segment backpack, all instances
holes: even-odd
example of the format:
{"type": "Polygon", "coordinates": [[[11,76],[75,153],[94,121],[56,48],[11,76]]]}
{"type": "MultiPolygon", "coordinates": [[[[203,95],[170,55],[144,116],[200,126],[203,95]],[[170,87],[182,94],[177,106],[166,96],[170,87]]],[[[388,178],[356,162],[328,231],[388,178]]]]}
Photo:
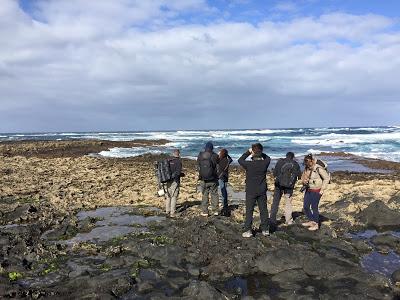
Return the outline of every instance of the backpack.
{"type": "Polygon", "coordinates": [[[331,183],[331,174],[328,169],[328,164],[326,162],[319,159],[317,159],[316,164],[323,168],[328,174],[329,178],[329,183],[331,183]]]}
{"type": "Polygon", "coordinates": [[[284,163],[280,170],[280,173],[278,177],[278,182],[281,187],[289,188],[293,188],[297,180],[298,175],[296,171],[295,164],[294,162],[287,161],[289,162],[284,163]]]}
{"type": "Polygon", "coordinates": [[[160,183],[165,183],[170,181],[173,179],[170,165],[170,161],[167,159],[165,159],[161,161],[158,161],[156,165],[157,171],[157,176],[159,180],[160,183]]]}
{"type": "Polygon", "coordinates": [[[215,176],[215,167],[212,162],[211,158],[211,154],[209,157],[204,157],[204,155],[202,155],[200,160],[199,161],[199,173],[201,180],[208,181],[210,181],[216,179],[215,176]]]}

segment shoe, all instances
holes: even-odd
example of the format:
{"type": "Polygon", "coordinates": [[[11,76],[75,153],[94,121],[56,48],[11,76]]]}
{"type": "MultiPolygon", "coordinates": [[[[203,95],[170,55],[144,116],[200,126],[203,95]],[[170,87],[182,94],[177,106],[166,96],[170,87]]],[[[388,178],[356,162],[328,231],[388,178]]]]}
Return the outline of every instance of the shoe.
{"type": "Polygon", "coordinates": [[[250,230],[248,231],[247,231],[243,233],[242,232],[242,237],[247,238],[253,237],[252,231],[250,230]]]}
{"type": "Polygon", "coordinates": [[[200,215],[206,217],[208,217],[208,213],[201,212],[200,215]]]}
{"type": "Polygon", "coordinates": [[[315,224],[314,223],[313,221],[309,221],[309,222],[302,223],[302,226],[307,227],[309,227],[315,224]]]}
{"type": "Polygon", "coordinates": [[[170,215],[169,217],[173,219],[177,218],[176,217],[175,213],[174,215],[170,215]]]}
{"type": "Polygon", "coordinates": [[[288,226],[293,225],[293,220],[289,220],[286,224],[288,226]]]}
{"type": "Polygon", "coordinates": [[[218,216],[219,214],[217,211],[213,213],[214,216],[218,216]]]}
{"type": "Polygon", "coordinates": [[[308,228],[308,230],[313,231],[315,231],[319,229],[319,227],[318,223],[314,222],[313,221],[314,224],[308,228]]]}
{"type": "Polygon", "coordinates": [[[263,230],[262,233],[263,236],[270,236],[270,234],[268,230],[263,230]]]}

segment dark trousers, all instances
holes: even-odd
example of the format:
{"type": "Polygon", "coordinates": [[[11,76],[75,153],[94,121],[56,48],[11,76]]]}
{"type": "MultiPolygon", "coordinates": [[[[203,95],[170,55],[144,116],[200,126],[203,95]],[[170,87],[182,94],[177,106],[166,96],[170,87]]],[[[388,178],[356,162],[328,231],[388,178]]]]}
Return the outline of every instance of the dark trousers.
{"type": "Polygon", "coordinates": [[[261,225],[260,224],[261,230],[268,230],[268,218],[267,199],[266,194],[262,195],[250,195],[246,194],[246,212],[244,230],[248,231],[252,229],[253,217],[254,209],[256,204],[258,205],[260,213],[261,225]]]}
{"type": "Polygon", "coordinates": [[[225,180],[220,179],[219,182],[219,188],[220,188],[223,201],[223,209],[225,209],[225,211],[228,207],[228,199],[227,186],[227,182],[223,181],[225,180]]]}
{"type": "Polygon", "coordinates": [[[321,196],[318,192],[307,191],[305,192],[304,201],[304,205],[303,207],[306,215],[308,219],[317,223],[319,223],[319,212],[318,207],[321,196]]]}
{"type": "Polygon", "coordinates": [[[219,203],[218,186],[218,182],[215,181],[211,182],[204,182],[203,180],[202,185],[202,201],[201,205],[203,214],[204,213],[208,213],[208,209],[209,197],[210,194],[212,210],[214,211],[218,211],[219,203]]]}

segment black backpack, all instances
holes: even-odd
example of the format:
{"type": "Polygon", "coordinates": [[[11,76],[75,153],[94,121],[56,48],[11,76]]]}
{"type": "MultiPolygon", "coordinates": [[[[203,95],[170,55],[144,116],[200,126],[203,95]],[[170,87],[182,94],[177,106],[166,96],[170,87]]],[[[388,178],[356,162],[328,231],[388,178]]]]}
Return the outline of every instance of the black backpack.
{"type": "Polygon", "coordinates": [[[199,161],[199,173],[201,180],[207,181],[211,181],[215,179],[215,167],[213,164],[212,159],[211,161],[212,154],[209,155],[209,157],[205,157],[204,153],[203,152],[199,161]]]}
{"type": "Polygon", "coordinates": [[[295,164],[294,162],[288,161],[283,164],[280,170],[280,172],[278,178],[278,182],[281,187],[289,188],[293,188],[297,180],[298,175],[296,171],[295,164]]]}
{"type": "Polygon", "coordinates": [[[160,183],[166,183],[172,180],[172,174],[170,165],[170,161],[167,159],[165,159],[161,161],[158,161],[156,165],[157,169],[157,176],[159,180],[160,183]]]}

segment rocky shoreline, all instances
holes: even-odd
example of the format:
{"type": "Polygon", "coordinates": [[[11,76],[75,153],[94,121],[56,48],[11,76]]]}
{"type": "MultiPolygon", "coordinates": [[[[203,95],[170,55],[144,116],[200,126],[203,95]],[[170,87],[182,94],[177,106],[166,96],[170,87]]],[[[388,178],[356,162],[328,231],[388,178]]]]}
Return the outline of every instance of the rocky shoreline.
{"type": "MultiPolygon", "coordinates": [[[[300,225],[304,217],[301,212],[302,196],[297,190],[293,202],[296,216],[295,225],[287,227],[281,226],[269,237],[242,238],[243,207],[239,202],[231,206],[232,213],[230,218],[220,216],[207,218],[199,216],[199,195],[194,161],[184,160],[185,173],[178,208],[179,216],[176,220],[165,218],[162,211],[164,199],[154,196],[157,189],[152,163],[160,157],[149,155],[124,159],[114,159],[84,156],[116,146],[102,141],[0,143],[0,298],[65,299],[154,299],[174,298],[195,299],[383,299],[398,299],[400,294],[396,284],[400,279],[398,272],[391,275],[374,273],[366,267],[371,255],[400,255],[400,238],[397,232],[400,228],[400,186],[398,169],[392,168],[394,174],[380,174],[336,172],[321,204],[321,212],[324,218],[321,228],[317,233],[309,232],[300,225]],[[356,234],[372,228],[375,232],[368,239],[358,238],[356,234]]],[[[244,184],[243,170],[233,166],[231,177],[231,193],[242,192],[244,184]]],[[[165,143],[166,141],[147,142],[138,141],[125,147],[134,147],[149,143],[165,143]]],[[[269,174],[269,190],[273,189],[272,178],[269,174]]]]}

